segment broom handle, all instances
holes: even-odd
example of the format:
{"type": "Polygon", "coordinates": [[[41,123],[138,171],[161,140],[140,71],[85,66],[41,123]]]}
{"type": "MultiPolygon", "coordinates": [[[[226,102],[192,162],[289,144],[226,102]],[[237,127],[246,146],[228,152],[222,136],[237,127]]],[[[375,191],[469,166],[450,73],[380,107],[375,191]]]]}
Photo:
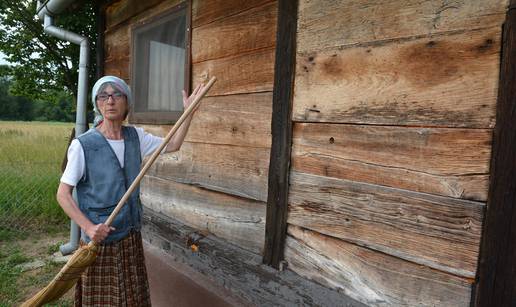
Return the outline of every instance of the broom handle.
{"type": "Polygon", "coordinates": [[[125,203],[136,188],[140,182],[147,171],[168,143],[172,137],[189,115],[190,115],[200,102],[203,97],[208,91],[212,86],[216,80],[216,78],[212,77],[204,88],[191,104],[185,111],[167,135],[159,147],[152,155],[141,170],[138,175],[123,196],[118,203],[116,207],[107,220],[104,224],[110,226],[116,216],[125,203]]]}

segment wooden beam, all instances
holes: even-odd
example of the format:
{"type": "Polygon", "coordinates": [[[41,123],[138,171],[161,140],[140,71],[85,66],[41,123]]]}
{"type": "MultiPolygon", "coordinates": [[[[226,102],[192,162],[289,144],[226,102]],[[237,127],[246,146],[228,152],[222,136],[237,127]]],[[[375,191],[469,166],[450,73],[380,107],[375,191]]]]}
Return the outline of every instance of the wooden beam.
{"type": "MultiPolygon", "coordinates": [[[[314,280],[330,289],[336,290],[371,307],[400,306],[414,306],[467,307],[469,304],[471,284],[474,280],[450,274],[382,253],[341,240],[336,239],[316,232],[289,224],[286,243],[285,256],[291,270],[310,280],[314,280]]],[[[339,304],[335,306],[347,306],[344,304],[339,304]]]]}
{"type": "Polygon", "coordinates": [[[214,191],[191,185],[178,183],[172,180],[166,180],[147,175],[142,180],[140,196],[145,209],[149,208],[161,215],[170,217],[201,232],[209,233],[247,250],[261,255],[264,244],[265,214],[266,210],[265,203],[214,191]]]}
{"type": "Polygon", "coordinates": [[[181,150],[163,155],[157,160],[149,170],[149,175],[181,183],[194,185],[208,189],[246,198],[265,202],[267,198],[268,165],[270,149],[266,148],[200,143],[183,142],[181,150]]]}
{"type": "Polygon", "coordinates": [[[194,1],[192,7],[193,29],[209,23],[235,15],[240,14],[240,13],[262,5],[275,0],[212,0],[208,1],[194,1]]]}
{"type": "Polygon", "coordinates": [[[299,275],[290,270],[280,272],[260,263],[262,258],[258,255],[210,234],[204,234],[196,229],[183,224],[173,219],[145,208],[143,218],[143,225],[142,234],[145,241],[171,258],[177,263],[189,267],[196,273],[204,275],[215,285],[223,287],[239,298],[249,303],[242,306],[343,306],[364,307],[366,306],[350,298],[341,292],[322,286],[299,275]],[[198,247],[195,252],[190,249],[193,242],[198,247]]]}
{"type": "Polygon", "coordinates": [[[293,121],[390,125],[408,125],[440,127],[494,128],[495,110],[499,69],[501,27],[497,26],[485,29],[462,32],[450,32],[408,40],[401,39],[345,48],[338,47],[297,54],[296,85],[293,108],[293,121]]]}
{"type": "Polygon", "coordinates": [[[192,52],[192,62],[196,63],[208,60],[231,56],[260,49],[274,47],[275,43],[277,4],[275,1],[261,6],[253,8],[238,14],[221,19],[199,27],[193,28],[192,33],[193,37],[192,52]]]}
{"type": "Polygon", "coordinates": [[[104,34],[106,27],[106,19],[105,12],[108,1],[94,1],[95,19],[95,24],[97,33],[96,44],[95,53],[96,51],[96,79],[101,78],[104,74],[104,61],[105,57],[104,46],[104,38],[105,38],[104,34]]]}
{"type": "Polygon", "coordinates": [[[297,51],[303,53],[323,49],[399,39],[453,31],[458,31],[492,27],[499,27],[503,21],[506,7],[508,0],[493,0],[489,1],[481,0],[455,1],[451,3],[444,1],[433,1],[407,0],[403,1],[333,0],[318,1],[308,0],[301,0],[299,6],[298,39],[297,51]]]}
{"type": "Polygon", "coordinates": [[[290,163],[292,132],[292,122],[291,117],[295,69],[297,14],[298,0],[279,0],[278,5],[275,65],[273,96],[273,114],[271,126],[272,132],[272,141],[269,170],[267,209],[265,242],[263,262],[277,268],[282,259],[286,233],[287,204],[288,196],[288,175],[290,163]]]}
{"type": "Polygon", "coordinates": [[[474,278],[476,272],[482,221],[485,206],[483,203],[457,199],[339,179],[312,175],[293,171],[290,175],[288,222],[289,226],[296,225],[329,236],[340,239],[405,260],[464,277],[474,278]]]}
{"type": "Polygon", "coordinates": [[[414,191],[474,200],[486,201],[489,178],[489,164],[491,148],[492,129],[476,129],[363,125],[310,123],[293,123],[291,170],[322,176],[338,178],[359,182],[369,183],[414,191]]]}
{"type": "Polygon", "coordinates": [[[207,94],[207,97],[236,94],[246,94],[270,91],[273,89],[274,60],[274,47],[270,47],[232,56],[215,59],[192,64],[192,82],[194,87],[201,82],[206,82],[210,76],[217,76],[217,81],[207,94]]]}
{"type": "Polygon", "coordinates": [[[475,306],[513,306],[516,298],[516,239],[516,117],[516,0],[512,0],[506,19],[504,29],[496,123],[493,141],[493,150],[491,166],[491,176],[485,225],[480,252],[479,273],[477,277],[478,285],[474,295],[475,299],[475,306]]]}

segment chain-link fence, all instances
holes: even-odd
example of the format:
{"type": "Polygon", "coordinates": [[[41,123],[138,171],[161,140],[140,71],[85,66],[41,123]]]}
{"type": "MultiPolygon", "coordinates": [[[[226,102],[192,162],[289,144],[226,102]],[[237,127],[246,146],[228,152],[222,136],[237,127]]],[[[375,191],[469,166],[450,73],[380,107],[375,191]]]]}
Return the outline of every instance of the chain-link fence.
{"type": "Polygon", "coordinates": [[[61,224],[66,225],[68,220],[57,203],[55,198],[63,161],[73,125],[69,123],[19,122],[0,121],[0,230],[32,230],[51,225],[61,224]]]}

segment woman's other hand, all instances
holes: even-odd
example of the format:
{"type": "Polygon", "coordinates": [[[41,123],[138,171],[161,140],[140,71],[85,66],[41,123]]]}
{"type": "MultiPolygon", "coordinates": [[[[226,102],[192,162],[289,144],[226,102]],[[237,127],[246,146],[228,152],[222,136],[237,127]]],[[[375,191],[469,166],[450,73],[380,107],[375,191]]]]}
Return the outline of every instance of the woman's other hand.
{"type": "Polygon", "coordinates": [[[184,109],[186,110],[200,94],[205,87],[205,84],[200,83],[193,91],[192,93],[188,98],[186,93],[183,89],[182,93],[183,97],[183,101],[184,109]]]}
{"type": "Polygon", "coordinates": [[[95,242],[99,243],[106,239],[110,232],[115,230],[115,228],[113,227],[108,226],[102,223],[90,226],[86,231],[86,233],[90,239],[94,241],[95,242]]]}

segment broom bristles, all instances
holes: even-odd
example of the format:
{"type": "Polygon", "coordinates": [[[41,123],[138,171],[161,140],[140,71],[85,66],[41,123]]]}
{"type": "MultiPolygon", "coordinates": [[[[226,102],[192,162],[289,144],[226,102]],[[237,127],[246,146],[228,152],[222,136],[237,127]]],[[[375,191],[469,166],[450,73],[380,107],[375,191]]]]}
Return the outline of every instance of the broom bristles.
{"type": "Polygon", "coordinates": [[[97,245],[92,242],[90,244],[80,247],[72,256],[62,269],[48,285],[20,306],[24,307],[33,307],[40,306],[58,299],[74,286],[84,271],[95,261],[97,253],[97,245]]]}

